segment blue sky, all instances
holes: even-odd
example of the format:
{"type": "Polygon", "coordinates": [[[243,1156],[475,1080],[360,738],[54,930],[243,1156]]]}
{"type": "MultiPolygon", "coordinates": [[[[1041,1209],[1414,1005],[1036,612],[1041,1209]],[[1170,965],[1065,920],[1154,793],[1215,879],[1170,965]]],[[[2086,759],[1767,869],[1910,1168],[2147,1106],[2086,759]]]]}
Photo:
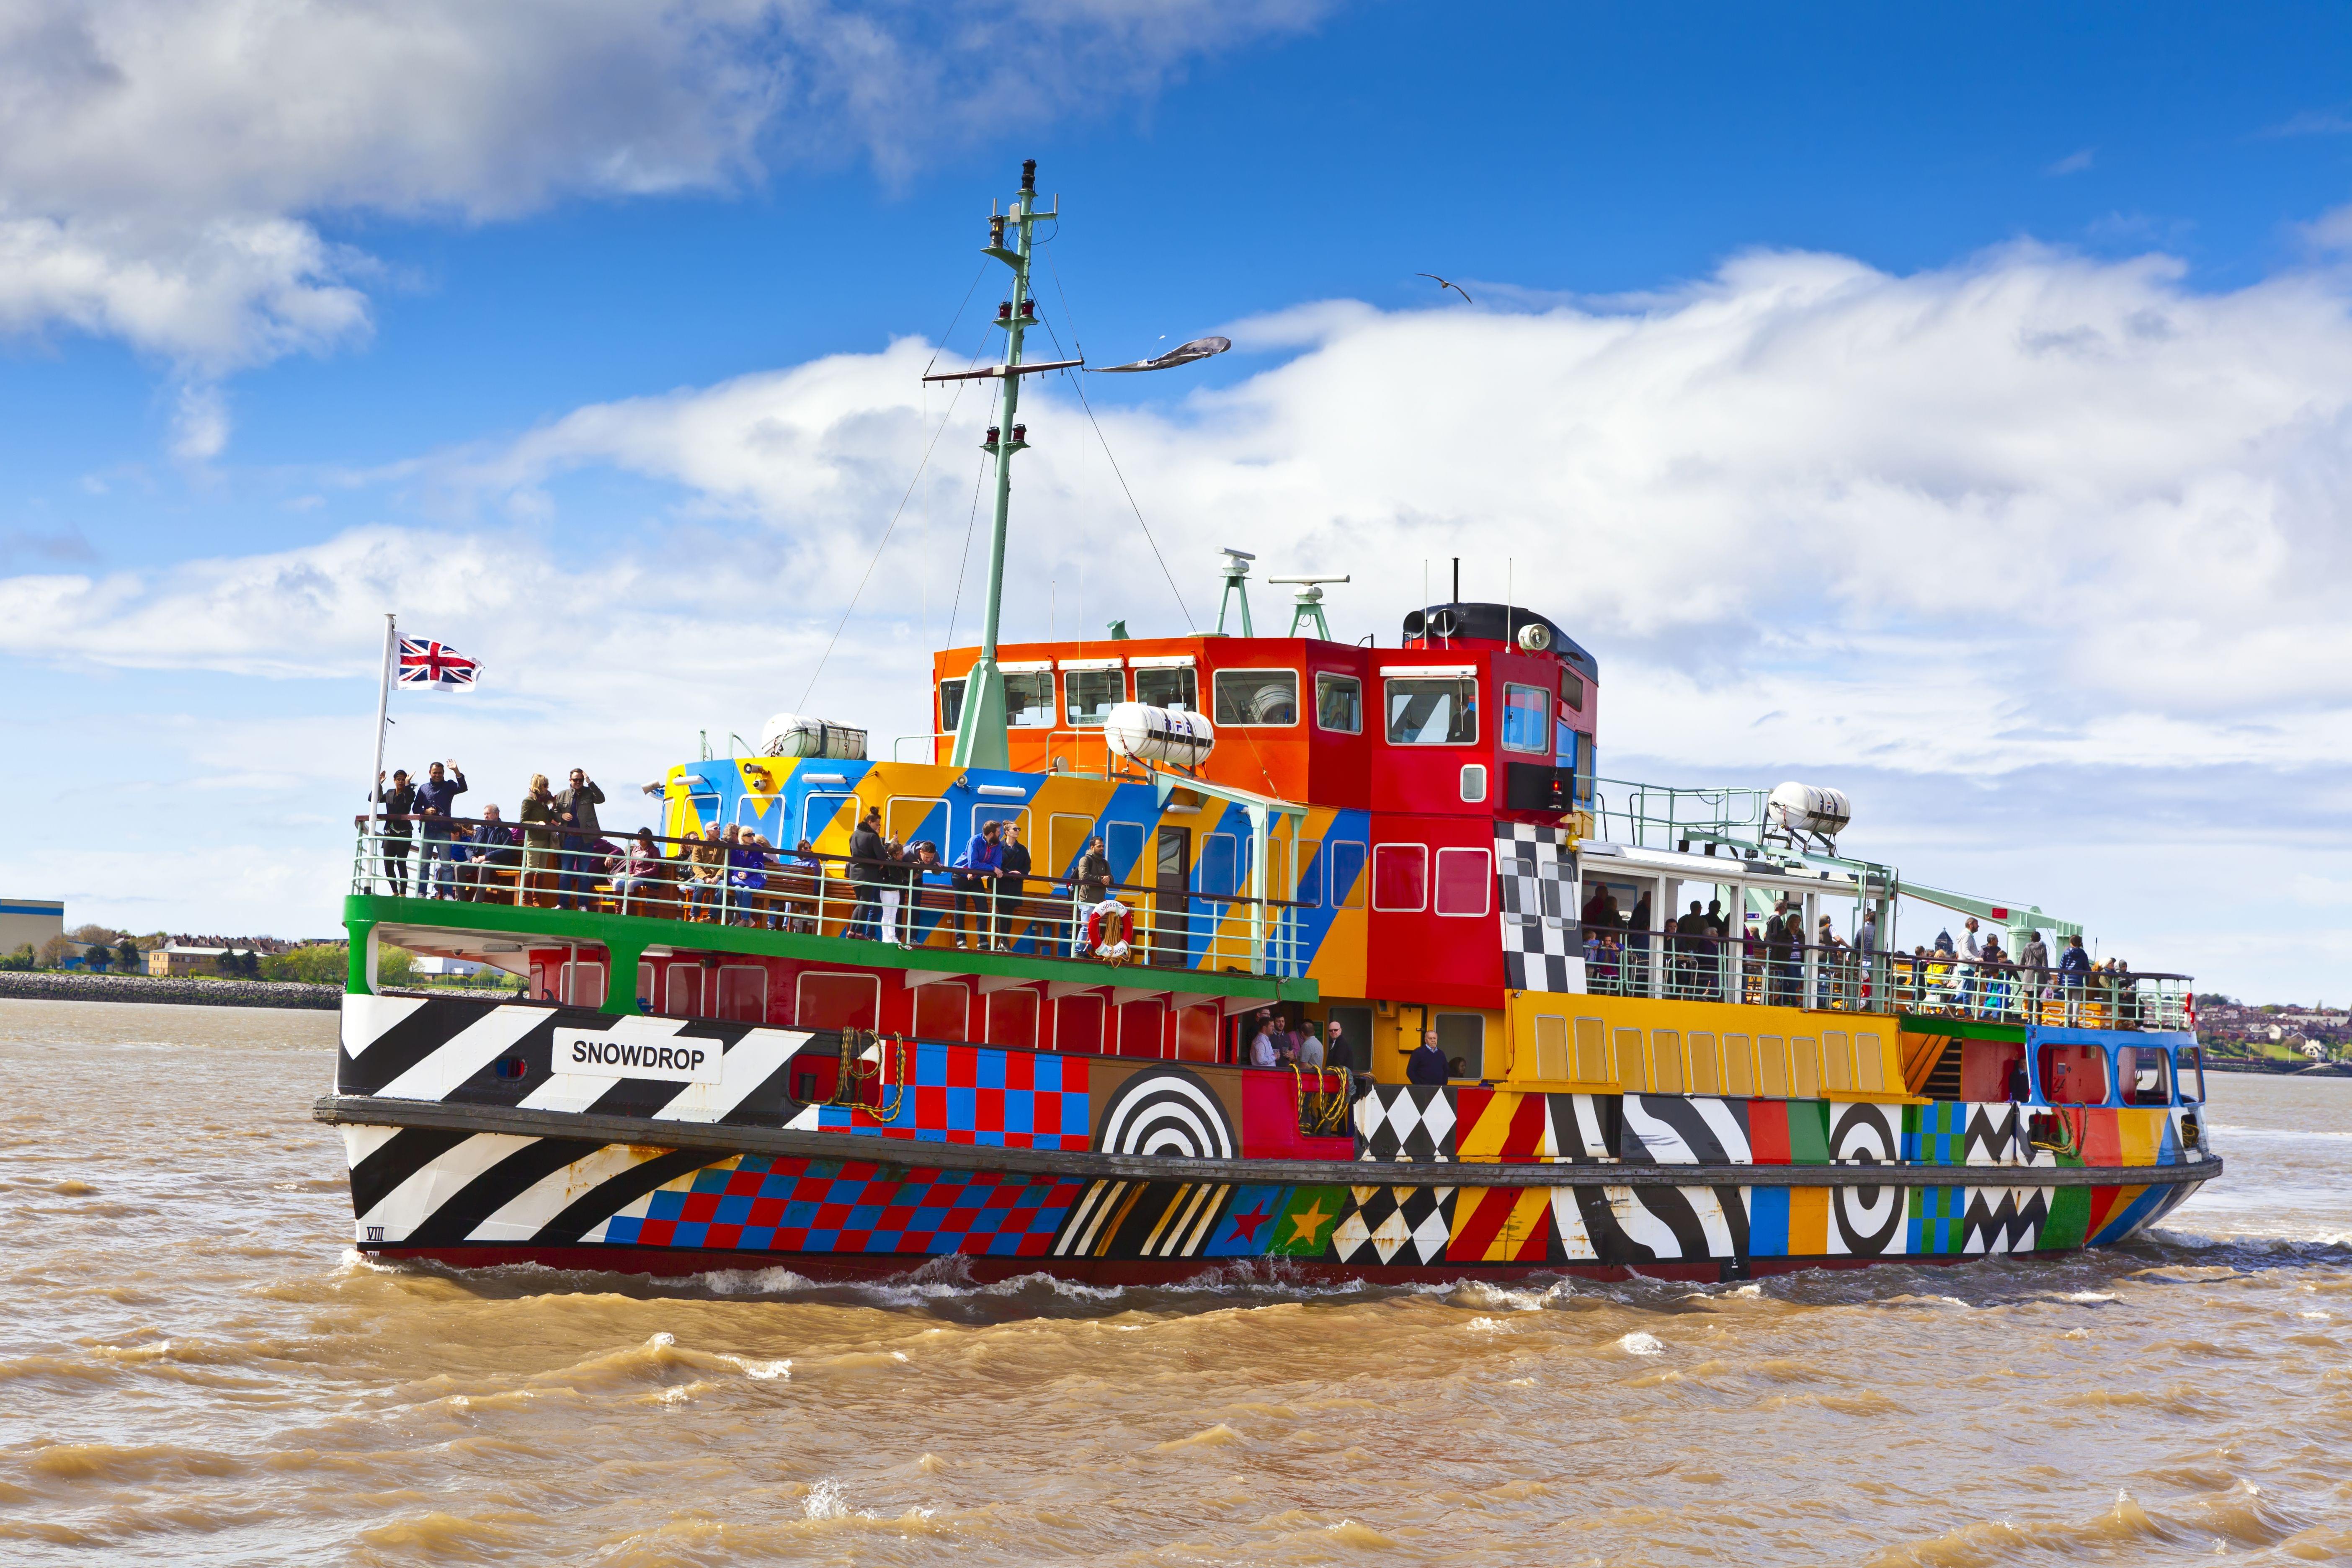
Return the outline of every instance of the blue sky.
{"type": "MultiPolygon", "coordinates": [[[[1864,847],[1938,881],[2077,910],[2141,967],[2195,967],[2231,990],[2308,996],[2352,985],[2338,619],[2352,200],[2352,32],[2329,7],[1424,7],[1375,4],[801,7],[723,0],[674,9],[321,11],[97,0],[33,6],[0,32],[0,616],[12,726],[31,755],[75,760],[0,783],[0,891],[69,898],[78,917],[186,929],[328,930],[346,786],[364,755],[373,609],[493,658],[492,691],[408,715],[402,737],[497,775],[578,761],[632,779],[793,700],[946,402],[911,384],[974,275],[984,213],[1028,155],[1066,205],[1046,314],[1104,361],[1225,329],[1238,352],[1189,374],[1089,385],[1198,612],[1213,595],[1205,552],[1244,526],[1295,563],[1360,573],[1341,621],[1389,634],[1425,558],[1468,555],[1472,589],[1498,596],[1501,562],[1604,661],[1604,763],[1675,780],[1862,779],[1864,847]],[[2227,892],[2183,898],[2179,857],[2226,846],[2227,892]],[[1464,280],[1479,304],[1438,298],[1423,269],[1464,280]]],[[[1008,606],[1017,630],[1069,604],[1147,623],[1175,613],[1066,391],[1042,389],[1024,516],[1036,573],[1008,606]]],[[[971,454],[947,440],[850,635],[870,651],[814,699],[836,716],[909,728],[920,656],[944,631],[971,454]]],[[[969,353],[998,282],[987,276],[949,348],[969,353]]]]}

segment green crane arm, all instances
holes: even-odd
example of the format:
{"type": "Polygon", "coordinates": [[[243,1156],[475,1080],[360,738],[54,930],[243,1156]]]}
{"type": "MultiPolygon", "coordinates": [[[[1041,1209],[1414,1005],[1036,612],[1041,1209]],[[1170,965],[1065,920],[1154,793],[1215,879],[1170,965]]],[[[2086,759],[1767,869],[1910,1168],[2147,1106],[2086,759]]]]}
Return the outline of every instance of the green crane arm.
{"type": "Polygon", "coordinates": [[[2061,939],[2084,933],[2081,925],[2047,916],[2039,907],[2000,903],[1964,894],[1931,888],[1905,879],[1900,886],[1901,894],[1986,921],[2000,921],[2008,931],[2047,931],[2061,939]]]}

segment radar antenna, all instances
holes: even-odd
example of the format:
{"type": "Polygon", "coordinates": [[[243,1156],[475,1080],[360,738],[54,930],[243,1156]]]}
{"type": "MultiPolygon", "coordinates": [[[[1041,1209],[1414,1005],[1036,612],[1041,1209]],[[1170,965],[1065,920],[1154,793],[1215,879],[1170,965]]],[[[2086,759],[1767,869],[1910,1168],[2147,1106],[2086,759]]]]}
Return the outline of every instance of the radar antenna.
{"type": "Polygon", "coordinates": [[[1352,578],[1347,574],[1334,575],[1277,575],[1265,578],[1268,584],[1297,585],[1293,619],[1288,636],[1300,637],[1302,626],[1311,622],[1318,637],[1324,640],[1331,640],[1323,607],[1323,584],[1349,584],[1352,578]]]}

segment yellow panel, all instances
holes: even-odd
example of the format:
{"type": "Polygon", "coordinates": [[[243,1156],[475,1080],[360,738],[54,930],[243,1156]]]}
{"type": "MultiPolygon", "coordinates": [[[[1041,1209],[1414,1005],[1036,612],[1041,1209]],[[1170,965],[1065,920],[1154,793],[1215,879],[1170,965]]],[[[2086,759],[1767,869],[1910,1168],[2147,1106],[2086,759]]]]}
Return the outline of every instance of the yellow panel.
{"type": "Polygon", "coordinates": [[[1850,1090],[1854,1085],[1853,1052],[1850,1037],[1845,1030],[1828,1030],[1823,1033],[1824,1088],[1836,1090],[1850,1090]]]}
{"type": "Polygon", "coordinates": [[[1754,1053],[1750,1037],[1744,1034],[1727,1034],[1723,1038],[1724,1068],[1722,1091],[1728,1096],[1746,1097],[1755,1094],[1754,1053]]]}
{"type": "Polygon", "coordinates": [[[1791,1257],[1822,1256],[1828,1252],[1828,1212],[1830,1191],[1824,1187],[1798,1187],[1790,1190],[1788,1255],[1791,1257]]]}
{"type": "Polygon", "coordinates": [[[1536,1059],[1536,1078],[1543,1082],[1568,1081],[1572,1076],[1570,1047],[1570,1031],[1567,1017],[1556,1015],[1538,1015],[1535,1021],[1536,1059]]]}
{"type": "Polygon", "coordinates": [[[1614,1033],[1620,1079],[1626,1092],[1647,1092],[1650,1088],[1647,1056],[1643,1031],[1637,1028],[1619,1028],[1614,1033]]]}
{"type": "Polygon", "coordinates": [[[1794,1040],[1791,1098],[1821,1099],[1822,1084],[1821,1053],[1819,1042],[1815,1037],[1801,1037],[1794,1040]]]}
{"type": "Polygon", "coordinates": [[[2115,1111],[2118,1135],[2120,1163],[2126,1165],[2151,1165],[2158,1163],[2163,1131],[2170,1114],[2168,1110],[2144,1108],[2125,1108],[2115,1111]]]}
{"type": "Polygon", "coordinates": [[[1617,1076],[1609,1070],[1606,1031],[1602,1019],[1580,1016],[1575,1021],[1577,1081],[1600,1082],[1612,1080],[1617,1076]]]}
{"type": "Polygon", "coordinates": [[[1789,1064],[1785,1039],[1777,1036],[1764,1036],[1759,1040],[1759,1094],[1768,1098],[1788,1098],[1790,1094],[1789,1064]]]}
{"type": "Polygon", "coordinates": [[[1685,1079],[1681,1037],[1677,1030],[1652,1030],[1652,1081],[1655,1091],[1664,1093],[1682,1093],[1685,1079]]]}
{"type": "Polygon", "coordinates": [[[1719,1056],[1713,1033],[1694,1031],[1688,1037],[1690,1078],[1690,1092],[1696,1095],[1715,1095],[1720,1093],[1719,1056]]]}
{"type": "Polygon", "coordinates": [[[1073,865],[1095,832],[1095,818],[1091,816],[1057,812],[1050,816],[1048,825],[1049,839],[1045,867],[1039,868],[1055,876],[1073,865]]]}
{"type": "Polygon", "coordinates": [[[1887,1065],[1883,1037],[1875,1031],[1858,1031],[1856,1035],[1856,1088],[1865,1090],[1883,1090],[1887,1080],[1887,1065]]]}

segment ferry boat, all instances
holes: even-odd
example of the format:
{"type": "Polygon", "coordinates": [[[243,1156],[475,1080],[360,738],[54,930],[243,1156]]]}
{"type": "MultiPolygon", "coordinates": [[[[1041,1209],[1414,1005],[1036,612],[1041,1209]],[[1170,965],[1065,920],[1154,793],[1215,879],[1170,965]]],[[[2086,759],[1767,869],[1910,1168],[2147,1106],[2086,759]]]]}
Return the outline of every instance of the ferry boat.
{"type": "Polygon", "coordinates": [[[982,642],[934,656],[930,731],[912,760],[868,758],[863,731],[780,715],[756,753],[680,762],[659,780],[662,863],[647,879],[612,877],[603,847],[535,829],[522,845],[474,844],[443,899],[384,880],[389,818],[362,818],[345,914],[352,956],[335,1083],[315,1113],[344,1132],[358,1247],[383,1259],[677,1273],[778,1267],[817,1279],[949,1268],[975,1281],[1040,1273],[1097,1282],[1173,1282],[1220,1270],[1381,1282],[1628,1273],[1711,1282],[1807,1268],[2063,1251],[2125,1242],[2222,1172],[2200,1114],[2205,1089],[2187,976],[2039,972],[1899,943],[1903,906],[1972,914],[2015,954],[2036,931],[2061,944],[2080,929],[2032,909],[1929,888],[1841,847],[1851,811],[1834,790],[1679,789],[1613,782],[1598,773],[1599,663],[1536,608],[1450,598],[1407,614],[1394,639],[1331,637],[1319,579],[1302,577],[1286,636],[1254,631],[1246,553],[1228,551],[1216,630],[999,643],[1021,376],[1079,364],[1024,357],[1036,196],[1032,163],[984,250],[1011,270],[1001,364],[968,374],[995,381],[993,537],[982,642]],[[380,982],[383,944],[509,969],[528,984],[520,1000],[400,991],[380,982]],[[1266,1010],[1334,1042],[1346,1065],[1250,1065],[1266,1010]],[[958,872],[967,843],[1013,828],[1031,862],[1020,881],[958,872]],[[912,867],[853,852],[886,840],[939,850],[912,867]]]}

